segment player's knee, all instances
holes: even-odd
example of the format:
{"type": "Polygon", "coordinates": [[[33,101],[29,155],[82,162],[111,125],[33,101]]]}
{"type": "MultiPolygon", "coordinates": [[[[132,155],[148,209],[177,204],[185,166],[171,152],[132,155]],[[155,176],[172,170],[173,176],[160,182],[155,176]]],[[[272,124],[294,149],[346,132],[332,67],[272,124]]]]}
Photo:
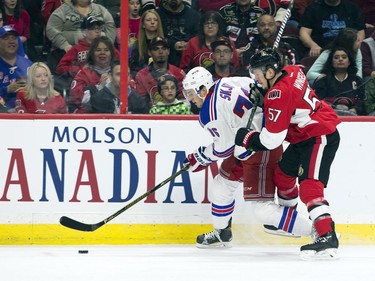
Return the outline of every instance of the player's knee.
{"type": "Polygon", "coordinates": [[[312,179],[304,179],[300,184],[299,190],[300,194],[299,194],[301,201],[305,204],[317,198],[321,198],[324,197],[324,184],[320,181],[312,179]]]}
{"type": "Polygon", "coordinates": [[[241,186],[240,182],[233,181],[223,178],[220,174],[215,177],[213,184],[213,188],[211,189],[212,197],[212,202],[225,205],[228,204],[234,200],[235,195],[235,191],[241,186]]]}
{"type": "Polygon", "coordinates": [[[281,170],[279,166],[277,166],[274,173],[273,179],[275,184],[280,191],[286,191],[293,188],[296,184],[296,178],[287,175],[281,170]]]}

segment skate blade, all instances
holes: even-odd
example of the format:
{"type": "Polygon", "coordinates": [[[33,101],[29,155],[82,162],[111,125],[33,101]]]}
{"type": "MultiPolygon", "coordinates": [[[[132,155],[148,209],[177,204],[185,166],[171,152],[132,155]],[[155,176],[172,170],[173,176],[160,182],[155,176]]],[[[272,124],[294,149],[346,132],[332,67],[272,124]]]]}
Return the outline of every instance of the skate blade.
{"type": "Polygon", "coordinates": [[[231,242],[218,242],[220,243],[208,244],[202,244],[196,243],[196,247],[202,249],[218,249],[231,248],[232,246],[231,242]]]}
{"type": "Polygon", "coordinates": [[[337,248],[330,248],[325,250],[317,252],[312,250],[305,251],[301,251],[300,258],[303,260],[309,261],[320,260],[335,260],[339,258],[339,256],[337,252],[337,248]]]}
{"type": "Polygon", "coordinates": [[[301,238],[301,236],[297,235],[287,232],[284,231],[279,229],[277,230],[273,230],[265,228],[263,228],[264,230],[264,232],[268,233],[268,234],[281,236],[295,238],[301,238]]]}

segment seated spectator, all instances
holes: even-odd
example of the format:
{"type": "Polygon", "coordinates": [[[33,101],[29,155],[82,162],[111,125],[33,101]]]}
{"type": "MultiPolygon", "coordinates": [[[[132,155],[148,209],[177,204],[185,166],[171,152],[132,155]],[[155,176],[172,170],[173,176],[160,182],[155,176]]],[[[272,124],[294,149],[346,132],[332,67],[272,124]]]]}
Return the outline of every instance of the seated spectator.
{"type": "Polygon", "coordinates": [[[264,10],[267,14],[271,15],[275,18],[275,22],[278,27],[280,27],[282,22],[285,18],[288,6],[289,6],[290,0],[256,0],[252,3],[264,10]]]}
{"type": "MultiPolygon", "coordinates": [[[[120,113],[121,100],[120,99],[120,61],[116,60],[112,64],[110,72],[110,82],[108,83],[100,90],[93,86],[90,89],[90,93],[91,97],[87,107],[87,112],[92,113],[112,113],[116,114],[120,113]]],[[[128,88],[128,108],[127,112],[135,114],[143,114],[148,113],[148,109],[143,98],[136,93],[131,87],[130,82],[128,88]]],[[[127,74],[130,76],[130,72],[127,74]]],[[[131,81],[131,76],[130,78],[129,81],[131,81]]]]}
{"type": "Polygon", "coordinates": [[[314,81],[321,73],[321,71],[332,49],[336,47],[342,47],[349,51],[356,62],[357,71],[357,75],[362,78],[362,55],[360,49],[361,40],[357,30],[350,28],[346,28],[339,31],[338,35],[331,43],[326,46],[321,54],[308,71],[306,76],[309,81],[310,86],[314,81]]]}
{"type": "Polygon", "coordinates": [[[2,10],[4,24],[12,26],[19,35],[22,43],[25,43],[30,37],[30,17],[29,13],[25,10],[21,8],[21,0],[2,0],[0,6],[1,4],[1,12],[2,10]]]}
{"type": "Polygon", "coordinates": [[[103,20],[104,24],[103,31],[103,35],[107,36],[111,41],[112,43],[115,42],[116,36],[116,32],[113,18],[106,8],[101,5],[94,3],[90,0],[71,0],[71,2],[65,3],[56,9],[51,15],[48,20],[46,28],[46,33],[48,38],[52,43],[52,48],[53,48],[49,62],[50,69],[54,69],[57,64],[64,54],[83,37],[81,29],[81,23],[83,17],[94,16],[103,20]]]}
{"type": "MultiPolygon", "coordinates": [[[[78,72],[85,65],[88,51],[93,40],[101,36],[104,23],[101,18],[98,18],[94,16],[90,16],[83,19],[81,25],[82,32],[84,37],[67,52],[62,58],[58,64],[55,70],[56,74],[62,75],[73,78],[78,72]]],[[[115,48],[116,57],[119,58],[121,53],[115,48]]]]}
{"type": "MultiPolygon", "coordinates": [[[[134,45],[137,41],[141,21],[140,12],[140,1],[138,0],[129,0],[129,13],[128,22],[129,26],[128,41],[128,55],[129,59],[131,57],[131,53],[134,45]]],[[[120,41],[120,38],[117,38],[118,41],[120,41]]]]}
{"type": "Polygon", "coordinates": [[[214,81],[215,81],[224,77],[234,76],[237,74],[237,70],[231,63],[232,57],[233,59],[234,49],[230,41],[227,37],[223,36],[218,38],[218,39],[211,43],[211,47],[214,55],[214,63],[206,69],[212,74],[214,81]]]}
{"type": "MultiPolygon", "coordinates": [[[[135,79],[136,81],[136,85],[137,93],[142,96],[145,100],[149,108],[154,104],[155,104],[163,99],[161,97],[157,87],[158,79],[161,76],[168,73],[176,77],[176,78],[180,86],[185,75],[185,72],[181,69],[173,65],[168,63],[168,59],[170,52],[168,42],[165,38],[157,37],[151,40],[149,50],[149,54],[153,60],[151,64],[141,69],[137,74],[135,79]]],[[[177,99],[184,99],[182,92],[182,88],[178,87],[177,99]]]]}
{"type": "Polygon", "coordinates": [[[18,55],[18,34],[12,27],[8,26],[4,26],[0,28],[0,73],[1,71],[0,80],[0,95],[4,100],[9,111],[14,112],[15,103],[15,93],[21,88],[25,86],[26,79],[27,75],[27,70],[33,63],[27,58],[18,55]]]}
{"type": "Polygon", "coordinates": [[[260,15],[264,14],[266,12],[259,7],[254,5],[251,0],[236,0],[220,9],[219,12],[224,20],[225,24],[226,35],[230,40],[234,42],[236,49],[237,54],[241,63],[241,67],[245,70],[246,66],[242,65],[243,60],[242,57],[244,52],[250,48],[251,44],[254,39],[255,35],[258,34],[257,25],[257,21],[260,15]]]}
{"type": "Polygon", "coordinates": [[[199,28],[198,24],[200,21],[200,13],[192,8],[181,0],[165,0],[160,2],[157,11],[161,19],[164,35],[168,39],[170,51],[169,59],[169,63],[179,67],[181,62],[182,52],[187,48],[187,44],[190,39],[198,34],[199,28]]]}
{"type": "Polygon", "coordinates": [[[87,55],[87,62],[84,68],[79,71],[72,81],[70,92],[70,105],[72,108],[73,113],[86,113],[86,107],[90,99],[90,92],[89,87],[94,86],[100,91],[106,84],[110,82],[110,67],[115,58],[115,50],[112,42],[107,36],[102,36],[95,39],[94,40],[91,45],[87,55]]]}
{"type": "MultiPolygon", "coordinates": [[[[243,65],[246,69],[250,69],[250,59],[258,50],[266,48],[272,48],[274,44],[278,32],[275,19],[272,15],[264,14],[258,17],[257,23],[258,35],[256,35],[250,46],[248,50],[243,53],[243,65]]],[[[295,64],[296,60],[296,55],[294,49],[287,43],[281,40],[279,43],[278,49],[283,65],[290,65],[295,64]]]]}
{"type": "MultiPolygon", "coordinates": [[[[200,24],[199,33],[188,41],[187,48],[183,51],[181,59],[180,68],[187,72],[192,68],[199,66],[206,68],[210,67],[214,63],[213,52],[211,48],[211,43],[215,41],[219,37],[223,36],[224,26],[220,14],[215,11],[208,11],[202,15],[200,24]]],[[[232,54],[231,63],[236,67],[240,66],[239,65],[237,53],[236,52],[232,54]]],[[[232,49],[236,48],[232,42],[232,49]]]]}
{"type": "MultiPolygon", "coordinates": [[[[18,49],[17,54],[21,56],[27,57],[23,47],[23,44],[21,39],[19,35],[17,39],[18,41],[18,49]]],[[[0,11],[0,27],[2,27],[4,22],[3,18],[3,14],[1,10],[0,11]]]]}
{"type": "Polygon", "coordinates": [[[371,77],[375,79],[375,33],[374,31],[370,37],[363,40],[360,47],[360,51],[362,55],[362,69],[363,79],[367,79],[371,77]]]}
{"type": "Polygon", "coordinates": [[[357,70],[355,61],[349,51],[342,47],[335,47],[330,53],[327,60],[323,66],[322,73],[313,85],[315,91],[320,100],[323,100],[332,105],[338,115],[366,115],[366,113],[364,105],[365,93],[362,79],[356,74],[357,70]]]}
{"type": "Polygon", "coordinates": [[[36,62],[29,68],[28,73],[26,87],[18,90],[16,97],[16,105],[15,109],[17,113],[36,113],[40,114],[55,113],[67,113],[67,107],[64,99],[58,92],[54,90],[53,78],[50,70],[46,64],[41,62],[36,62]]]}
{"type": "Polygon", "coordinates": [[[178,81],[173,75],[167,74],[162,76],[158,80],[158,91],[162,99],[153,105],[152,106],[149,113],[152,114],[191,114],[189,106],[183,101],[176,98],[177,93],[178,89],[178,81]]]}
{"type": "Polygon", "coordinates": [[[365,36],[364,30],[365,28],[365,24],[362,13],[357,5],[348,0],[321,0],[313,3],[307,7],[300,21],[300,39],[302,42],[309,50],[307,55],[315,57],[319,56],[323,48],[324,48],[337,36],[341,29],[346,28],[352,28],[358,30],[359,41],[363,40],[365,36]]]}
{"type": "Polygon", "coordinates": [[[142,14],[141,18],[140,31],[139,29],[138,39],[133,48],[131,58],[130,56],[129,63],[133,78],[136,74],[141,68],[142,68],[148,65],[150,60],[149,49],[150,42],[153,38],[160,37],[164,37],[163,29],[161,24],[161,20],[158,13],[154,10],[147,10],[142,14]]]}

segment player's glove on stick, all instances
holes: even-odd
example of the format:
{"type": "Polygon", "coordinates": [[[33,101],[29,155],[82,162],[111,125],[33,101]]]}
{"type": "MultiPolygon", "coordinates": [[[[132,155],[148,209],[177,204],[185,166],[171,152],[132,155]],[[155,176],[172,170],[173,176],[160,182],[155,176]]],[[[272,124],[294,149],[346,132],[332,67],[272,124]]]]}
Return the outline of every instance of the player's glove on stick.
{"type": "Polygon", "coordinates": [[[213,161],[207,157],[204,153],[206,147],[201,146],[195,151],[187,156],[187,157],[184,161],[184,165],[189,164],[190,166],[189,170],[193,172],[197,172],[202,170],[211,164],[213,161]]]}
{"type": "Polygon", "coordinates": [[[255,137],[259,135],[259,132],[255,131],[251,129],[244,128],[240,128],[236,133],[235,142],[236,145],[241,146],[247,149],[248,150],[252,151],[254,150],[252,147],[255,137]]]}

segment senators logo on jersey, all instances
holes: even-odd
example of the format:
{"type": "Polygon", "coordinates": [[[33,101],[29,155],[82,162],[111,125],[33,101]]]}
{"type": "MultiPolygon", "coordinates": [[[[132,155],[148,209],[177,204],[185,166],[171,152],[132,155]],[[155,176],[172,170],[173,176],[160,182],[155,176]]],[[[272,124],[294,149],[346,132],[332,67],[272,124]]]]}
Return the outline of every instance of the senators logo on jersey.
{"type": "Polygon", "coordinates": [[[279,98],[281,98],[281,91],[277,89],[273,90],[268,93],[268,98],[269,100],[273,100],[279,98]]]}

